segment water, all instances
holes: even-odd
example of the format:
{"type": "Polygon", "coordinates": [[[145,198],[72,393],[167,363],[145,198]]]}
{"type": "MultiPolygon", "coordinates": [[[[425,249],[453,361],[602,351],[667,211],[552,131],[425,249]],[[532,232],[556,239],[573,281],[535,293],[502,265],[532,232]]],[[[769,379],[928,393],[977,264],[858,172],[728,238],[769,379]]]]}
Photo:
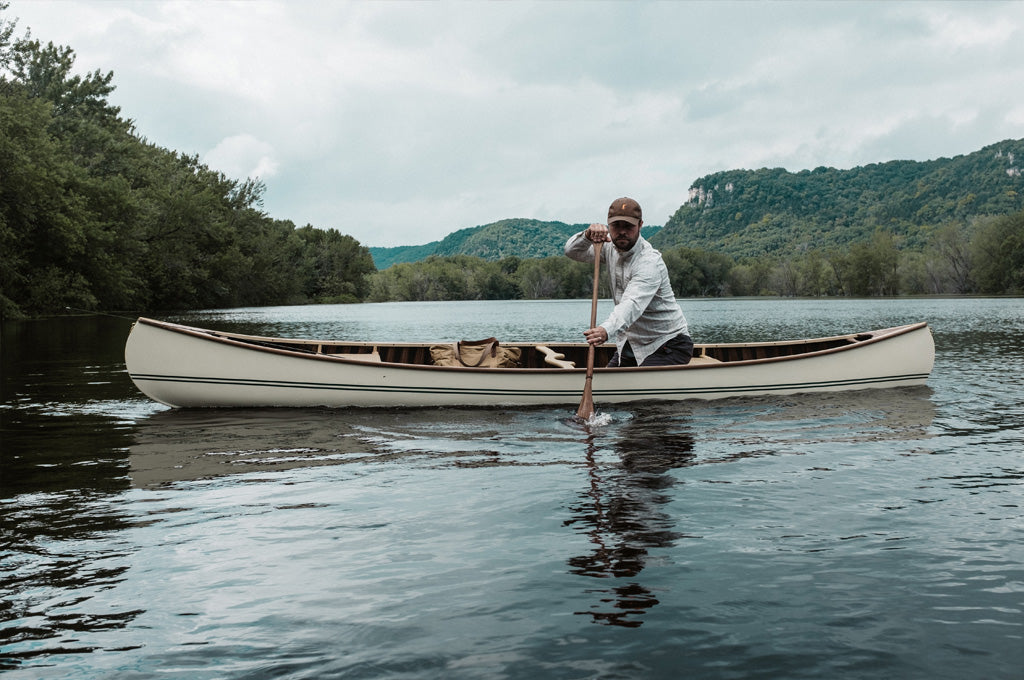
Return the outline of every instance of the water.
{"type": "MultiPolygon", "coordinates": [[[[683,300],[694,337],[710,342],[823,336],[927,319],[936,335],[936,367],[928,387],[839,394],[598,408],[603,422],[587,428],[573,422],[575,408],[368,410],[170,410],[142,398],[125,375],[121,354],[130,322],[103,316],[6,324],[3,330],[0,474],[0,670],[11,679],[42,678],[866,678],[1021,678],[1024,665],[1024,415],[1024,301],[1018,299],[792,300],[683,300]]],[[[492,303],[422,303],[222,310],[175,319],[229,330],[353,339],[450,340],[495,335],[503,340],[575,340],[589,315],[589,301],[492,303]]]]}

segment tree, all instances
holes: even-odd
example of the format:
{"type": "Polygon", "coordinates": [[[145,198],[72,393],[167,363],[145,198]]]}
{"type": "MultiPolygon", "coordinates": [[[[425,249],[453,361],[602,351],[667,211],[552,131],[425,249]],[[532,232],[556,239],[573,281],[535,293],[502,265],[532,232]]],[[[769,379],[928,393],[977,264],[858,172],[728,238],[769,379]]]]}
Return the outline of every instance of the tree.
{"type": "Polygon", "coordinates": [[[830,292],[828,268],[826,258],[818,249],[812,249],[803,254],[797,263],[798,275],[800,281],[798,294],[808,296],[821,296],[830,292]]]}
{"type": "Polygon", "coordinates": [[[376,270],[370,252],[354,238],[334,230],[321,230],[307,225],[296,232],[304,247],[304,257],[308,265],[308,277],[303,290],[308,299],[323,302],[355,302],[365,299],[369,289],[368,276],[376,270]]]}
{"type": "Polygon", "coordinates": [[[679,297],[700,296],[718,296],[723,294],[727,284],[728,275],[734,264],[733,259],[726,255],[698,249],[681,247],[665,252],[663,256],[674,292],[679,297]]]}
{"type": "Polygon", "coordinates": [[[80,192],[81,173],[65,156],[60,142],[46,132],[51,108],[45,103],[27,96],[24,92],[6,90],[0,97],[0,251],[0,303],[5,314],[16,314],[22,309],[37,311],[71,305],[89,306],[95,302],[95,297],[81,267],[88,245],[87,230],[96,222],[80,192]]]}
{"type": "Polygon", "coordinates": [[[734,296],[751,296],[768,294],[772,293],[770,280],[773,263],[773,259],[761,257],[763,258],[744,258],[729,270],[726,289],[728,294],[734,296]]]}
{"type": "Polygon", "coordinates": [[[980,292],[987,294],[1019,294],[1024,292],[1024,211],[1012,215],[983,221],[977,227],[971,243],[972,271],[980,292]]]}
{"type": "Polygon", "coordinates": [[[934,292],[948,292],[964,294],[974,291],[970,245],[966,227],[961,223],[950,223],[936,231],[932,239],[928,251],[929,260],[928,273],[934,292]]]}
{"type": "Polygon", "coordinates": [[[891,233],[880,229],[875,232],[870,241],[855,243],[850,248],[846,271],[849,294],[857,296],[884,295],[895,295],[899,293],[899,269],[900,255],[893,237],[891,233]]]}

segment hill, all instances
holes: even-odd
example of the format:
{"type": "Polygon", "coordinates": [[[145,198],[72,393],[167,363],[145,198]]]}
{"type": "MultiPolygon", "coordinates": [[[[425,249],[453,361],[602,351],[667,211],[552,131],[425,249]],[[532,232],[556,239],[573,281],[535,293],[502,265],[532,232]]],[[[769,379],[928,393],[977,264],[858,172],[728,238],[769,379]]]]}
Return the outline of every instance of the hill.
{"type": "MultiPolygon", "coordinates": [[[[498,260],[513,256],[525,259],[562,255],[565,241],[573,234],[586,228],[585,224],[567,224],[563,222],[513,218],[475,227],[461,229],[446,236],[443,240],[421,245],[384,248],[376,247],[368,248],[378,270],[382,270],[399,263],[420,261],[432,255],[442,256],[469,255],[488,260],[498,260]]],[[[644,227],[644,238],[650,238],[659,231],[660,227],[644,227]]]]}
{"type": "Polygon", "coordinates": [[[691,185],[688,199],[650,242],[661,249],[687,246],[739,256],[755,256],[839,247],[867,239],[879,228],[901,237],[904,246],[915,251],[924,247],[933,229],[944,224],[969,222],[973,217],[1010,214],[1024,209],[1024,140],[1006,140],[966,155],[922,162],[894,161],[841,170],[823,167],[792,173],[783,169],[731,170],[704,176],[691,185]]]}
{"type": "MultiPolygon", "coordinates": [[[[1024,139],[1001,141],[969,154],[920,162],[897,160],[843,170],[827,167],[791,172],[781,168],[723,171],[694,180],[687,199],[663,227],[644,227],[644,236],[662,250],[683,246],[741,257],[798,253],[810,250],[846,249],[852,243],[867,241],[878,228],[899,237],[902,248],[922,251],[937,228],[950,224],[967,224],[977,217],[1007,215],[1024,210],[1024,139]]],[[[420,261],[430,256],[473,255],[492,261],[506,257],[539,258],[561,254],[564,240],[586,225],[523,219],[509,219],[457,231],[438,241],[422,245],[369,249],[379,271],[398,263],[420,261]]]]}

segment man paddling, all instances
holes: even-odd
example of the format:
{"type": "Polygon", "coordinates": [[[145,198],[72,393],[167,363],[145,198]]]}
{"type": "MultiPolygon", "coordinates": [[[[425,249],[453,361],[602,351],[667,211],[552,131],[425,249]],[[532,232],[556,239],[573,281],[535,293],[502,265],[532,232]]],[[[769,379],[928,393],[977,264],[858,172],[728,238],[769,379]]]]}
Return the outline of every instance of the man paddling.
{"type": "Polygon", "coordinates": [[[690,363],[694,344],[688,334],[687,322],[675,298],[661,253],[650,245],[640,234],[643,222],[641,206],[632,198],[619,198],[608,208],[608,225],[596,223],[569,238],[564,249],[566,256],[578,261],[594,262],[594,242],[611,242],[614,248],[601,248],[602,262],[609,272],[614,308],[606,320],[599,325],[583,332],[589,344],[599,345],[614,337],[617,350],[607,366],[655,366],[690,363]]]}

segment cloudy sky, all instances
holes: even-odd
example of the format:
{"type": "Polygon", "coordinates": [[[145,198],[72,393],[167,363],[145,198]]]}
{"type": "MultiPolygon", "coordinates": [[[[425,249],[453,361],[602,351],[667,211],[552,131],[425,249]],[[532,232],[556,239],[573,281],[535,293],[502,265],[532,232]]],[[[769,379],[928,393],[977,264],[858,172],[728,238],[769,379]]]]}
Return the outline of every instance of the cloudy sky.
{"type": "Polygon", "coordinates": [[[267,185],[263,209],[273,217],[349,233],[367,246],[411,245],[436,241],[452,231],[515,216],[577,223],[602,220],[611,198],[630,194],[643,204],[647,224],[662,224],[683,203],[694,180],[711,172],[737,168],[783,167],[792,171],[821,166],[848,167],[897,159],[925,160],[968,153],[1006,138],[1024,138],[1024,2],[572,2],[440,3],[295,1],[164,2],[11,0],[6,16],[38,38],[74,48],[79,71],[114,71],[114,102],[148,141],[192,155],[232,177],[260,176],[267,185]]]}

